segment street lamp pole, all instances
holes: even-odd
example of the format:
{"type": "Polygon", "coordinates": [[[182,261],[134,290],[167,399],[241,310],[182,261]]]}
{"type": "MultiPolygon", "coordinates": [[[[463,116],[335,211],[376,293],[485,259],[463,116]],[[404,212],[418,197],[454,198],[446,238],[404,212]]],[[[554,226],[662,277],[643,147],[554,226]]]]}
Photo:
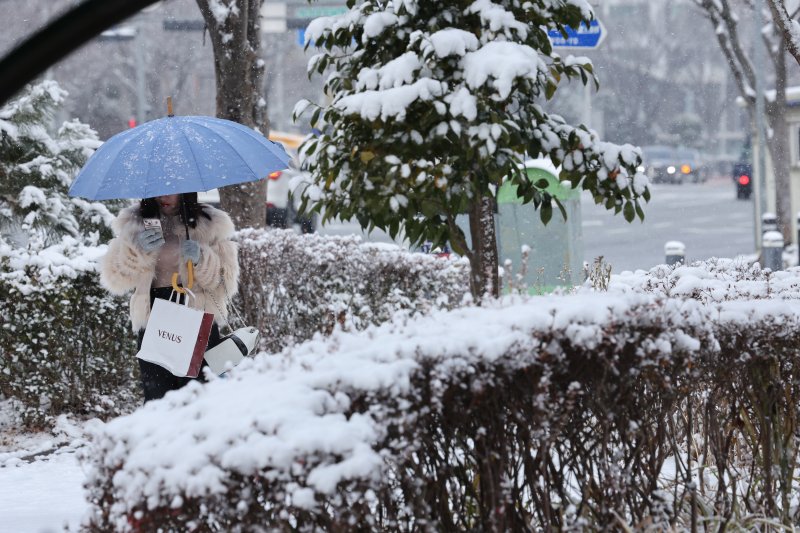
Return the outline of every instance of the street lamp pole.
{"type": "Polygon", "coordinates": [[[145,82],[145,71],[144,48],[143,38],[141,34],[141,26],[137,27],[135,42],[133,43],[134,51],[136,86],[137,120],[137,124],[143,124],[147,119],[146,87],[145,82]]]}
{"type": "MultiPolygon", "coordinates": [[[[757,182],[755,188],[756,198],[754,202],[755,242],[756,248],[761,248],[761,217],[767,210],[766,166],[765,155],[766,149],[764,115],[765,115],[763,66],[765,61],[761,30],[764,25],[762,8],[764,0],[754,0],[754,48],[755,94],[755,122],[757,142],[757,160],[753,162],[756,169],[757,182]]],[[[781,221],[781,224],[791,223],[791,221],[781,221]]]]}

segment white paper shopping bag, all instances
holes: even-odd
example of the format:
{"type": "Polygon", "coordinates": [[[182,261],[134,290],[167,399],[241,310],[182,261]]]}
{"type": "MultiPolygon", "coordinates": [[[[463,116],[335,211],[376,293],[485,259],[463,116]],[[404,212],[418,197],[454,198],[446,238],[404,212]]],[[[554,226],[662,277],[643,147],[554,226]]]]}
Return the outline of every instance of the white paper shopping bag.
{"type": "Polygon", "coordinates": [[[197,378],[208,342],[214,315],[172,301],[172,296],[169,300],[155,299],[137,357],[146,361],[160,365],[176,376],[197,378]]]}

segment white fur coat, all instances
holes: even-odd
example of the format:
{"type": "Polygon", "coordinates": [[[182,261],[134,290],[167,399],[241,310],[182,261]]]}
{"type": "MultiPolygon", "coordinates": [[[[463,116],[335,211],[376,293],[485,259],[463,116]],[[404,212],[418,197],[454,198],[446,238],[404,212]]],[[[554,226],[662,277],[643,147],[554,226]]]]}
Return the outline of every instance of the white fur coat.
{"type": "MultiPolygon", "coordinates": [[[[200,261],[194,268],[194,285],[191,291],[198,297],[192,307],[212,313],[218,318],[227,319],[227,302],[238,290],[239,265],[237,244],[230,240],[235,228],[226,212],[204,205],[204,212],[210,215],[210,220],[199,213],[196,228],[190,228],[190,238],[199,242],[201,251],[200,261]]],[[[112,225],[116,237],[110,241],[108,250],[101,262],[101,282],[111,293],[124,294],[133,289],[130,304],[130,317],[134,331],[144,329],[150,313],[150,290],[155,274],[155,269],[159,251],[145,252],[136,243],[136,237],[144,228],[138,204],[122,210],[112,225]]],[[[187,269],[184,263],[179,270],[180,280],[187,280],[187,269]]]]}

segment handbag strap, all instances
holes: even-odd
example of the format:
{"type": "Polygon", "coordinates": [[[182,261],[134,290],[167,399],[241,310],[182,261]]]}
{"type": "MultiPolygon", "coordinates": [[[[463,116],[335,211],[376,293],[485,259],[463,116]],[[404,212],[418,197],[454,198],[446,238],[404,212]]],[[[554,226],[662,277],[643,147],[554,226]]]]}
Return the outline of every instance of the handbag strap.
{"type": "MultiPolygon", "coordinates": [[[[220,270],[220,283],[223,287],[225,295],[225,301],[227,309],[232,309],[242,328],[248,326],[239,313],[237,308],[233,303],[227,288],[224,276],[224,271],[220,270]]],[[[223,309],[219,304],[214,296],[212,291],[208,291],[208,294],[218,311],[222,314],[223,309]]],[[[222,316],[229,331],[234,331],[234,329],[226,316],[222,316]]]]}

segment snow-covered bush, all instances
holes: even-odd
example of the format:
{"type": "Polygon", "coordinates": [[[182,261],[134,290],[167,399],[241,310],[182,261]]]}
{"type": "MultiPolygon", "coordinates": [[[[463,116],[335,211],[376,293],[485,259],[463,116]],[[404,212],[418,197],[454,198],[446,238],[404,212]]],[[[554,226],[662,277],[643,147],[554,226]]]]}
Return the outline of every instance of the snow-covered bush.
{"type": "Polygon", "coordinates": [[[451,308],[460,304],[469,291],[468,264],[463,261],[409,253],[393,245],[361,243],[358,237],[325,237],[317,235],[298,235],[291,231],[242,230],[238,234],[242,275],[239,292],[241,305],[248,320],[260,327],[267,351],[278,351],[289,344],[309,339],[316,333],[329,333],[337,324],[346,328],[360,329],[389,320],[397,311],[422,312],[435,308],[451,308]]]}
{"type": "Polygon", "coordinates": [[[132,400],[137,397],[133,355],[135,349],[127,315],[127,303],[124,299],[110,296],[98,283],[95,261],[105,248],[85,246],[66,236],[62,242],[39,251],[35,255],[0,243],[0,396],[16,399],[23,423],[33,426],[40,425],[65,412],[95,416],[116,415],[128,411],[132,400]]]}
{"type": "Polygon", "coordinates": [[[37,425],[62,412],[102,414],[118,414],[131,394],[133,368],[131,342],[124,301],[109,297],[97,282],[96,259],[102,248],[96,247],[101,240],[109,237],[112,214],[105,205],[67,196],[68,188],[77,172],[100,143],[95,132],[88,126],[76,120],[66,122],[54,132],[51,126],[52,120],[67,94],[54,81],[45,81],[30,87],[19,97],[0,109],[0,395],[14,399],[21,410],[23,423],[37,425]]]}
{"type": "Polygon", "coordinates": [[[774,272],[762,269],[760,264],[723,258],[696,262],[686,266],[682,265],[674,266],[660,265],[647,271],[639,270],[635,272],[628,271],[612,276],[608,285],[608,291],[623,293],[632,292],[649,293],[667,297],[695,299],[707,304],[724,301],[758,299],[800,299],[800,267],[793,267],[789,269],[774,272]]]}
{"type": "Polygon", "coordinates": [[[190,530],[397,531],[680,530],[689,528],[693,518],[716,530],[735,525],[752,530],[765,518],[789,525],[800,521],[796,420],[800,419],[800,299],[722,299],[715,303],[632,291],[586,292],[576,294],[523,298],[399,319],[359,332],[340,332],[246,362],[225,379],[171,393],[134,414],[111,422],[96,434],[90,454],[89,496],[94,508],[89,519],[91,530],[190,530]]]}

